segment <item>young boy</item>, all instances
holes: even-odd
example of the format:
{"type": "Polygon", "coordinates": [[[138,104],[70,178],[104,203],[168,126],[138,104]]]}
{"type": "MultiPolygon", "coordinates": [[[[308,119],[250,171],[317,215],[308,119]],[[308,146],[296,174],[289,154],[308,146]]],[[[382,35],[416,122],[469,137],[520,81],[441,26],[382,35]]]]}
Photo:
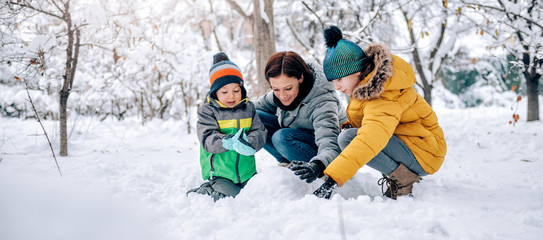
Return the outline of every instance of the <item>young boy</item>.
{"type": "Polygon", "coordinates": [[[254,104],[248,100],[243,83],[243,77],[237,65],[230,61],[225,53],[216,53],[213,59],[213,65],[210,70],[210,91],[205,103],[202,104],[198,110],[197,134],[201,144],[200,155],[201,172],[204,180],[208,180],[199,187],[191,190],[187,194],[193,192],[210,195],[216,201],[221,198],[230,196],[235,197],[246,184],[249,179],[256,173],[256,168],[254,154],[264,146],[266,139],[267,131],[256,113],[254,104]]]}

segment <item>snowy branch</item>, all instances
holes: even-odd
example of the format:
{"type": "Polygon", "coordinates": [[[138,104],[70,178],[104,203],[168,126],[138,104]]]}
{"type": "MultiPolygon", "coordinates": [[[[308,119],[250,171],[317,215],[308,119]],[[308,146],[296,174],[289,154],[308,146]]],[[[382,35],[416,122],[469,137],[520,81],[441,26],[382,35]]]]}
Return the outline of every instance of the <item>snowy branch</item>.
{"type": "Polygon", "coordinates": [[[512,15],[515,17],[517,17],[523,19],[528,23],[532,24],[540,28],[541,29],[543,29],[543,25],[537,22],[532,19],[526,17],[520,14],[515,13],[507,10],[503,4],[502,5],[503,8],[501,8],[493,6],[477,3],[474,3],[466,2],[462,0],[463,3],[470,5],[476,5],[482,7],[480,8],[484,8],[499,11],[504,13],[507,15],[512,15]]]}
{"type": "Polygon", "coordinates": [[[317,13],[312,9],[311,9],[305,1],[302,1],[302,4],[317,18],[323,28],[327,27],[326,26],[317,13]]]}
{"type": "MultiPolygon", "coordinates": [[[[13,5],[19,6],[21,7],[30,9],[47,15],[57,18],[61,20],[64,20],[63,16],[60,16],[50,12],[48,12],[42,9],[38,8],[35,7],[29,4],[22,4],[18,2],[9,1],[6,3],[13,5]]],[[[63,14],[65,13],[59,8],[63,14]]],[[[58,9],[58,6],[57,7],[58,9]]]]}
{"type": "Polygon", "coordinates": [[[248,20],[253,21],[252,16],[244,12],[243,10],[235,0],[227,0],[228,3],[231,7],[234,10],[243,17],[248,20]]]}
{"type": "MultiPolygon", "coordinates": [[[[286,18],[286,22],[291,32],[295,38],[306,51],[311,52],[311,49],[303,42],[302,42],[297,33],[293,28],[288,18],[286,18]]],[[[318,58],[313,55],[312,56],[316,62],[320,64],[321,62],[318,58]]]]}

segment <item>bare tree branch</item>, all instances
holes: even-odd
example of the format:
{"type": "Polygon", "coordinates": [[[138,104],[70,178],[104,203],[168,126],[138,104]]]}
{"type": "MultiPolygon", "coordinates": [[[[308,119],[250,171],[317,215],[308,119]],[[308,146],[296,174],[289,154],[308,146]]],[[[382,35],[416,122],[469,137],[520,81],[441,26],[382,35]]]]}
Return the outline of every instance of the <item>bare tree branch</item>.
{"type": "Polygon", "coordinates": [[[227,0],[228,3],[231,7],[233,9],[239,14],[246,19],[252,22],[253,20],[253,19],[252,15],[247,15],[239,5],[233,0],[227,0]]]}
{"type": "MultiPolygon", "coordinates": [[[[419,73],[419,76],[422,83],[422,87],[424,91],[424,97],[427,102],[431,105],[431,90],[432,86],[424,72],[424,69],[422,65],[422,57],[420,56],[416,42],[417,41],[414,34],[413,29],[413,28],[408,26],[409,28],[408,30],[410,38],[411,43],[413,46],[412,53],[416,71],[419,73]]],[[[407,24],[409,21],[409,19],[407,15],[407,11],[401,10],[402,13],[407,24]]]]}
{"type": "Polygon", "coordinates": [[[38,113],[33,102],[29,92],[28,81],[27,83],[26,79],[23,79],[23,80],[25,84],[25,88],[29,99],[27,100],[29,101],[37,119],[41,127],[48,142],[57,167],[59,173],[62,178],[63,176],[60,168],[54,151],[50,140],[48,136],[47,132],[44,127],[42,123],[38,113]]]}
{"type": "MultiPolygon", "coordinates": [[[[434,59],[442,44],[445,34],[447,23],[447,19],[446,12],[444,9],[442,12],[445,17],[444,21],[441,25],[439,38],[430,54],[430,59],[434,59]]],[[[434,61],[431,61],[430,64],[430,70],[433,71],[433,70],[434,61]]],[[[440,64],[439,68],[441,68],[441,64],[440,64]]],[[[443,56],[442,60],[445,58],[443,56]]],[[[436,74],[433,72],[432,72],[432,74],[436,74]]],[[[443,63],[442,62],[442,61],[439,62],[443,63]]]]}
{"type": "Polygon", "coordinates": [[[504,13],[507,15],[512,15],[516,17],[524,19],[525,21],[538,27],[541,29],[543,29],[543,25],[537,22],[532,19],[526,17],[520,14],[515,13],[507,10],[503,4],[502,2],[501,4],[503,8],[499,8],[494,6],[486,5],[479,3],[474,4],[476,3],[467,2],[463,0],[460,1],[463,3],[469,5],[476,5],[481,7],[482,8],[490,9],[492,10],[496,10],[504,13]]]}
{"type": "Polygon", "coordinates": [[[327,27],[326,26],[324,23],[315,11],[309,7],[307,3],[304,2],[306,1],[302,1],[302,4],[317,18],[323,28],[327,27]]]}
{"type": "MultiPolygon", "coordinates": [[[[16,2],[10,1],[6,2],[9,4],[16,5],[21,7],[30,9],[47,15],[57,18],[61,20],[64,20],[63,17],[50,12],[48,12],[44,10],[36,8],[28,4],[23,4],[16,2]]],[[[62,12],[63,14],[65,13],[63,12],[62,12]]]]}
{"type": "MultiPolygon", "coordinates": [[[[216,28],[214,26],[212,32],[214,37],[219,50],[220,51],[222,52],[223,50],[216,32],[216,28]]],[[[209,0],[209,4],[211,13],[213,14],[214,12],[212,2],[212,0],[209,0]]]]}
{"type": "MultiPolygon", "coordinates": [[[[302,46],[306,51],[310,52],[311,50],[306,44],[302,42],[300,38],[298,36],[296,32],[293,28],[288,18],[286,18],[286,22],[291,32],[295,38],[302,46]]],[[[321,64],[321,63],[313,54],[312,56],[317,63],[321,64]]]]}
{"type": "Polygon", "coordinates": [[[61,8],[60,7],[56,2],[57,1],[51,1],[59,11],[63,12],[63,9],[61,8]]]}
{"type": "MultiPolygon", "coordinates": [[[[376,12],[375,13],[375,14],[370,20],[367,25],[363,27],[364,28],[360,30],[360,32],[364,32],[371,24],[373,22],[377,19],[378,15],[379,17],[381,13],[381,10],[383,6],[382,2],[380,2],[378,6],[379,6],[376,12]]],[[[358,21],[360,25],[362,24],[358,21]]]]}
{"type": "Polygon", "coordinates": [[[77,67],[79,54],[80,42],[80,31],[79,29],[75,31],[76,39],[76,41],[74,47],[74,53],[72,67],[70,83],[70,90],[73,86],[73,82],[74,80],[77,67]]]}

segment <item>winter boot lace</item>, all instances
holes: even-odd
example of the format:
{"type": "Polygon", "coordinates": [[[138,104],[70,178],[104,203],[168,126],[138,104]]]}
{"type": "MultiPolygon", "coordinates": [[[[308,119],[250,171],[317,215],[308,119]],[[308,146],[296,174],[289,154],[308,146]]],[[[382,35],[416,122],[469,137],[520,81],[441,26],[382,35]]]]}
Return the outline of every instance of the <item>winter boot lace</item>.
{"type": "Polygon", "coordinates": [[[420,177],[415,173],[410,170],[404,165],[400,163],[397,169],[392,172],[388,177],[383,174],[383,178],[379,179],[378,184],[382,187],[382,191],[383,195],[392,199],[397,199],[398,196],[408,195],[412,193],[413,184],[420,181],[420,177]],[[385,186],[388,188],[384,191],[385,186]]]}

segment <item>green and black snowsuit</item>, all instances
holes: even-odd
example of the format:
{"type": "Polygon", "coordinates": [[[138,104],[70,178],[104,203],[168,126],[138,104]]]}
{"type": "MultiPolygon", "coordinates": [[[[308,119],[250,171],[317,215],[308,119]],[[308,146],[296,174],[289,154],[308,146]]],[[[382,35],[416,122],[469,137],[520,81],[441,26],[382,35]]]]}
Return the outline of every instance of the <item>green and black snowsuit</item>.
{"type": "MultiPolygon", "coordinates": [[[[222,139],[230,134],[235,134],[239,129],[243,129],[247,136],[247,140],[252,147],[257,151],[261,149],[265,144],[267,131],[256,113],[254,104],[246,98],[241,101],[233,108],[227,108],[218,101],[208,97],[206,102],[199,107],[198,112],[197,133],[201,145],[200,154],[201,173],[204,180],[209,180],[213,185],[213,179],[218,177],[227,179],[239,186],[243,186],[256,172],[255,156],[245,156],[240,154],[235,151],[223,148],[222,139]]],[[[222,194],[231,195],[228,192],[222,194]]]]}

